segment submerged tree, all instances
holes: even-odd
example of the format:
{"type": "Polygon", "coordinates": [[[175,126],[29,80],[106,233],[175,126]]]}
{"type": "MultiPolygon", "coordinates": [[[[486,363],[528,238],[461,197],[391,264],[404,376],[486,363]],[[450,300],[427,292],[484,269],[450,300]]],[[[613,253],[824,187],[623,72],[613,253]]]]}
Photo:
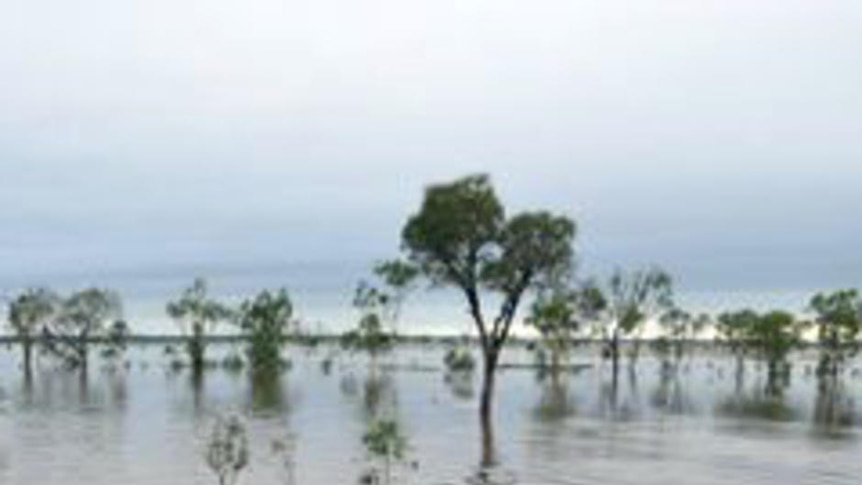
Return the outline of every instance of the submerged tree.
{"type": "Polygon", "coordinates": [[[127,348],[130,334],[130,329],[128,323],[123,320],[115,320],[108,328],[103,339],[103,348],[101,354],[103,358],[109,361],[113,364],[116,364],[124,354],[127,348]]]}
{"type": "Polygon", "coordinates": [[[43,336],[41,340],[48,352],[62,359],[64,363],[70,367],[80,369],[85,376],[89,363],[89,346],[93,340],[104,341],[111,324],[122,318],[122,305],[119,295],[110,290],[91,288],[72,294],[69,298],[62,300],[56,314],[43,328],[43,336]]]}
{"type": "Polygon", "coordinates": [[[376,363],[377,356],[381,353],[389,350],[395,342],[395,334],[384,327],[381,309],[386,306],[387,296],[375,288],[362,283],[357,288],[354,300],[354,305],[360,312],[360,317],[357,328],[344,333],[341,338],[341,343],[344,348],[356,351],[366,351],[371,357],[372,364],[376,363]]]}
{"type": "Polygon", "coordinates": [[[804,326],[791,314],[783,311],[771,311],[758,317],[748,329],[746,333],[745,343],[753,350],[755,356],[766,362],[768,370],[768,376],[767,391],[776,393],[781,387],[779,380],[785,381],[789,373],[789,365],[786,360],[790,351],[802,343],[801,334],[804,326]]]}
{"type": "Polygon", "coordinates": [[[859,344],[857,339],[862,325],[862,301],[857,290],[842,290],[827,294],[823,293],[815,295],[810,301],[810,308],[816,315],[814,322],[823,354],[819,367],[819,373],[837,376],[841,371],[846,360],[856,354],[859,344]]]}
{"type": "Polygon", "coordinates": [[[586,323],[596,320],[606,307],[606,302],[600,290],[590,281],[578,288],[571,289],[564,286],[541,292],[531,306],[529,315],[525,320],[526,324],[536,330],[539,334],[543,348],[550,353],[550,368],[552,375],[556,376],[560,369],[562,362],[567,356],[577,333],[583,329],[586,323]]]}
{"type": "Polygon", "coordinates": [[[369,284],[381,289],[376,290],[383,296],[382,307],[383,319],[389,321],[393,328],[393,331],[397,333],[397,325],[400,319],[402,309],[408,296],[415,288],[415,284],[420,274],[419,270],[416,266],[404,261],[397,259],[378,263],[373,269],[373,273],[379,281],[378,285],[369,284]]]}
{"type": "Polygon", "coordinates": [[[374,464],[370,470],[363,475],[362,482],[371,485],[388,485],[392,483],[393,465],[404,461],[408,445],[407,439],[402,432],[397,421],[384,419],[374,421],[361,439],[370,458],[379,464],[374,464]]]}
{"type": "Polygon", "coordinates": [[[630,361],[633,367],[638,358],[644,330],[647,322],[658,317],[673,307],[673,294],[672,279],[669,274],[657,267],[627,273],[617,269],[610,278],[605,298],[607,303],[606,309],[600,322],[602,336],[606,343],[606,351],[612,362],[614,376],[618,375],[621,339],[625,338],[631,341],[630,361]]]}
{"type": "Polygon", "coordinates": [[[753,328],[759,318],[758,314],[752,310],[746,309],[732,312],[726,312],[719,315],[716,320],[716,335],[718,342],[727,347],[736,360],[736,370],[735,374],[737,390],[741,390],[744,378],[745,366],[745,356],[748,350],[747,340],[749,336],[750,329],[753,328]]]}
{"type": "Polygon", "coordinates": [[[203,278],[196,278],[192,286],[184,290],[180,298],[167,304],[166,309],[168,315],[179,323],[184,331],[188,332],[190,326],[190,335],[188,335],[187,350],[191,363],[192,369],[195,374],[200,374],[205,366],[205,353],[207,326],[211,327],[222,321],[230,319],[232,315],[232,311],[227,306],[209,297],[207,283],[203,278]]]}
{"type": "Polygon", "coordinates": [[[58,295],[46,288],[37,288],[24,291],[10,302],[8,310],[8,323],[20,339],[23,352],[23,362],[25,377],[28,381],[32,375],[32,348],[48,323],[58,310],[60,299],[58,295]]]}
{"type": "Polygon", "coordinates": [[[252,370],[256,375],[280,369],[284,364],[281,353],[289,333],[296,325],[293,319],[293,305],[286,289],[271,292],[267,290],[263,291],[253,298],[245,301],[241,305],[238,318],[239,326],[249,339],[247,354],[252,370]]]}
{"type": "Polygon", "coordinates": [[[691,345],[694,341],[710,323],[710,317],[704,314],[695,316],[688,312],[677,307],[673,307],[659,318],[659,322],[664,332],[664,338],[666,338],[669,345],[669,350],[674,360],[675,366],[677,370],[687,350],[687,346],[691,345]]]}
{"type": "Polygon", "coordinates": [[[483,359],[483,381],[480,402],[480,414],[483,432],[483,463],[493,462],[490,431],[495,376],[502,350],[508,339],[519,305],[527,292],[557,279],[559,275],[570,273],[573,263],[573,243],[576,225],[569,218],[544,212],[527,212],[507,218],[487,175],[476,175],[427,188],[420,211],[410,217],[402,232],[403,247],[410,259],[434,285],[456,287],[464,296],[479,336],[483,359]],[[498,293],[501,304],[494,318],[486,319],[482,301],[487,292],[498,293]]]}
{"type": "Polygon", "coordinates": [[[342,337],[342,345],[349,349],[369,352],[373,364],[379,354],[390,349],[397,337],[396,328],[404,302],[412,289],[419,273],[416,267],[400,260],[378,263],[373,270],[377,281],[372,282],[365,280],[360,281],[354,294],[353,305],[360,313],[360,318],[356,329],[346,332],[342,337]]]}

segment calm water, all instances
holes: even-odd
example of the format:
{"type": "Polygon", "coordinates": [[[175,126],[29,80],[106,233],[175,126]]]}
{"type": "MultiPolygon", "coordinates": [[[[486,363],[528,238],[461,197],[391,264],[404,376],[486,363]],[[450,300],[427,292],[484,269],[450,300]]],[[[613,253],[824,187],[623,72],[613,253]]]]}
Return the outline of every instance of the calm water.
{"type": "MultiPolygon", "coordinates": [[[[333,349],[287,349],[295,366],[272,386],[253,385],[244,373],[210,370],[202,384],[194,385],[188,373],[171,371],[160,346],[131,349],[129,369],[116,371],[93,368],[85,385],[76,375],[53,369],[43,360],[29,391],[19,375],[17,349],[2,349],[0,359],[0,483],[15,485],[216,484],[201,455],[216,414],[238,412],[247,417],[252,452],[251,465],[239,482],[254,485],[288,483],[280,458],[272,453],[272,440],[287,438],[295,444],[295,484],[353,484],[366,464],[360,438],[375,414],[395,415],[407,432],[418,469],[400,471],[405,484],[475,484],[480,456],[476,404],[478,378],[446,378],[439,368],[443,348],[403,348],[383,360],[381,369],[372,373],[364,359],[338,353],[328,375],[320,365],[333,349]]],[[[858,484],[862,475],[862,448],[859,425],[861,381],[849,374],[840,386],[824,389],[808,371],[814,356],[799,357],[789,385],[777,398],[765,394],[765,374],[754,365],[748,366],[743,383],[736,379],[733,362],[716,357],[693,359],[677,378],[662,378],[657,362],[645,359],[634,377],[623,371],[615,393],[610,376],[586,350],[578,361],[597,366],[559,379],[542,379],[531,369],[510,369],[501,374],[497,390],[496,437],[500,466],[491,473],[494,483],[550,484],[858,484]]],[[[529,352],[511,348],[506,355],[509,363],[530,362],[529,352]]],[[[226,354],[230,347],[210,348],[213,356],[226,354]]]]}

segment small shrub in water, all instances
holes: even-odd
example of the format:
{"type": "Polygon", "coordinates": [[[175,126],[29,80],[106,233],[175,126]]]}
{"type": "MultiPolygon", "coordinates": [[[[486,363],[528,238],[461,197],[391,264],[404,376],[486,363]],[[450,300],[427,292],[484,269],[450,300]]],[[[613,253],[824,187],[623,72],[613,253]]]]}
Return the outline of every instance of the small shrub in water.
{"type": "Polygon", "coordinates": [[[459,345],[449,350],[444,357],[444,363],[449,371],[471,372],[475,367],[475,361],[467,346],[459,345]]]}
{"type": "Polygon", "coordinates": [[[236,485],[240,472],[247,466],[249,460],[248,441],[245,426],[239,418],[234,415],[226,419],[219,417],[216,422],[206,450],[206,460],[209,467],[218,477],[218,485],[236,485]]]}

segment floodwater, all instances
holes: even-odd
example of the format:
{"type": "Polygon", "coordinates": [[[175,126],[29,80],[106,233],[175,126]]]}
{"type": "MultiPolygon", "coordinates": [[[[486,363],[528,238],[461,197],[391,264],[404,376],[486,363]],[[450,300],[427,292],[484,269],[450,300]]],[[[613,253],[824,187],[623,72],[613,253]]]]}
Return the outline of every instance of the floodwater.
{"type": "MultiPolygon", "coordinates": [[[[478,376],[446,376],[440,365],[445,348],[437,346],[400,348],[371,367],[364,357],[347,355],[329,347],[286,349],[294,366],[275,381],[252,383],[245,373],[213,368],[198,382],[186,371],[172,370],[161,346],[130,348],[127,368],[113,369],[94,364],[85,383],[78,375],[54,368],[46,358],[40,361],[31,384],[26,386],[19,367],[17,347],[0,349],[0,485],[217,484],[215,475],[208,469],[202,454],[216,415],[241,414],[247,425],[252,457],[238,484],[354,484],[368,464],[360,438],[376,415],[395,418],[409,439],[408,462],[396,470],[397,483],[422,484],[729,484],[859,484],[862,479],[862,443],[860,437],[862,381],[851,371],[840,382],[822,383],[811,373],[816,356],[798,356],[788,384],[767,390],[765,369],[750,362],[740,377],[732,359],[709,355],[687,361],[676,375],[664,372],[654,359],[644,358],[633,375],[623,366],[615,389],[609,370],[585,350],[573,360],[594,367],[552,378],[525,367],[504,370],[498,378],[495,421],[496,467],[485,472],[479,468],[481,453],[477,412],[478,376]],[[287,443],[290,456],[274,451],[275,442],[287,443]],[[333,363],[328,372],[321,363],[330,358],[333,363]]],[[[527,349],[506,349],[505,362],[528,363],[533,360],[527,349]]],[[[210,356],[219,357],[233,351],[228,345],[210,346],[210,356]]]]}

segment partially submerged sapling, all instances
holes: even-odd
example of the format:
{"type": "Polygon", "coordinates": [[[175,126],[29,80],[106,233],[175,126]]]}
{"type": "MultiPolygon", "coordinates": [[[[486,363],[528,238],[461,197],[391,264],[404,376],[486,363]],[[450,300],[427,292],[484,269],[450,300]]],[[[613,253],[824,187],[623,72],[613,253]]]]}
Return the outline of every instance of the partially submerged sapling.
{"type": "MultiPolygon", "coordinates": [[[[360,483],[368,485],[389,485],[393,483],[393,466],[405,462],[408,445],[407,438],[403,434],[397,421],[385,419],[373,422],[362,439],[372,466],[360,476],[360,483]]],[[[410,465],[416,468],[416,462],[410,465]]]]}
{"type": "Polygon", "coordinates": [[[215,423],[212,434],[207,445],[206,454],[206,460],[209,467],[218,477],[218,485],[233,485],[237,483],[240,472],[248,465],[249,459],[248,439],[245,426],[239,417],[235,416],[224,418],[220,416],[215,423]]]}

